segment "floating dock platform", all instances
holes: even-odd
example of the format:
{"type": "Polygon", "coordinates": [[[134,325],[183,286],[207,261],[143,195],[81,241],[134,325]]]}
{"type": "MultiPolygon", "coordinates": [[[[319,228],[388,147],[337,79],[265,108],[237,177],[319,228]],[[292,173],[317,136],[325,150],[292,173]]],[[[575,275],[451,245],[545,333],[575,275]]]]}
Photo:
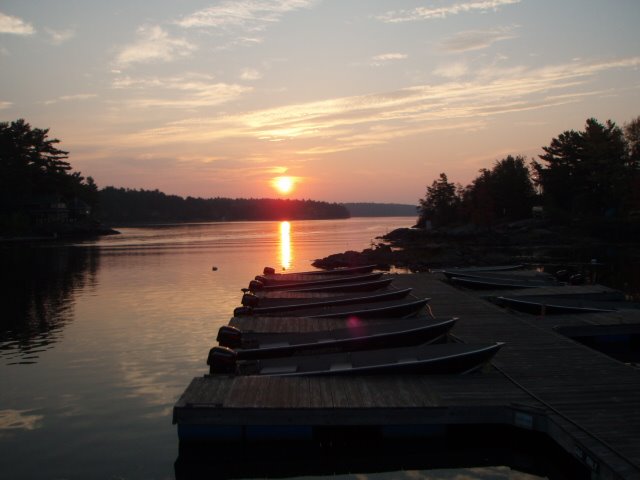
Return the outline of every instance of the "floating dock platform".
{"type": "MultiPolygon", "coordinates": [[[[313,440],[319,433],[347,428],[359,428],[384,438],[404,438],[431,434],[435,429],[453,426],[498,425],[544,434],[590,471],[592,479],[640,479],[640,368],[623,363],[573,340],[559,332],[564,328],[640,324],[640,311],[554,316],[535,316],[506,310],[486,300],[486,296],[505,293],[459,289],[445,282],[443,274],[420,274],[394,275],[393,284],[399,288],[412,287],[416,297],[431,297],[430,306],[436,318],[460,317],[451,333],[459,340],[468,343],[501,341],[507,343],[484,371],[462,376],[425,376],[421,375],[269,378],[218,375],[195,377],[174,407],[173,417],[181,443],[206,441],[313,440]]],[[[564,293],[607,290],[600,286],[568,287],[540,288],[540,294],[564,293]]],[[[539,289],[530,289],[528,295],[539,289]]]]}

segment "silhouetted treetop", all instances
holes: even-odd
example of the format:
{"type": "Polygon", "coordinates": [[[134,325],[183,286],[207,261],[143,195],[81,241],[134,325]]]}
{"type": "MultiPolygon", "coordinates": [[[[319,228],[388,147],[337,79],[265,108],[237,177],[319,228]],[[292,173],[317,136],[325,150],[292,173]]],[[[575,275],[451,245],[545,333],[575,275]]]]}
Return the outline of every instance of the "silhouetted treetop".
{"type": "Polygon", "coordinates": [[[640,168],[640,116],[624,125],[624,136],[627,143],[627,151],[629,164],[629,168],[636,171],[640,168]]]}
{"type": "Polygon", "coordinates": [[[451,224],[457,220],[456,210],[457,210],[460,200],[456,192],[456,185],[449,182],[446,173],[441,173],[438,180],[434,180],[432,184],[428,187],[424,198],[419,200],[419,213],[418,226],[424,227],[429,220],[434,226],[441,226],[451,224]]]}
{"type": "Polygon", "coordinates": [[[428,187],[426,197],[420,200],[418,226],[425,226],[429,220],[433,226],[468,223],[483,226],[490,226],[498,222],[531,218],[535,204],[537,213],[555,221],[597,225],[599,220],[606,221],[617,219],[619,224],[634,224],[640,217],[640,116],[620,129],[611,119],[603,124],[593,118],[587,119],[583,131],[568,130],[553,138],[548,146],[542,147],[543,153],[527,167],[525,157],[510,156],[496,162],[491,170],[482,168],[478,175],[465,189],[450,183],[444,173],[428,187]],[[540,190],[536,194],[536,184],[540,190]]]}
{"type": "Polygon", "coordinates": [[[552,140],[549,146],[543,147],[544,153],[538,157],[545,163],[534,162],[537,183],[542,187],[546,207],[553,213],[563,212],[571,217],[582,216],[616,216],[622,214],[628,201],[631,187],[629,181],[632,168],[630,167],[627,142],[621,129],[609,120],[604,125],[591,118],[586,121],[585,131],[566,131],[552,140]]]}
{"type": "Polygon", "coordinates": [[[0,220],[0,231],[5,232],[22,233],[33,231],[35,227],[43,227],[47,224],[76,222],[80,217],[86,220],[97,201],[97,187],[91,176],[86,179],[78,172],[72,172],[71,165],[66,161],[69,153],[56,147],[60,140],[48,138],[49,129],[34,128],[22,119],[11,122],[0,122],[0,220]]]}

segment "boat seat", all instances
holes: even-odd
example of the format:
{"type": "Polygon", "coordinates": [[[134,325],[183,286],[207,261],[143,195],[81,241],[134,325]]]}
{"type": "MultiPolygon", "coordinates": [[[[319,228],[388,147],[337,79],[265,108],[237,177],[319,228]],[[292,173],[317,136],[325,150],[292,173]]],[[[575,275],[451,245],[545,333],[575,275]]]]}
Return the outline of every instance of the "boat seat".
{"type": "Polygon", "coordinates": [[[342,363],[337,363],[331,364],[329,370],[332,371],[348,370],[353,368],[353,367],[352,363],[348,362],[340,362],[342,363]]]}
{"type": "Polygon", "coordinates": [[[283,347],[290,346],[289,342],[283,341],[285,342],[279,342],[265,343],[260,345],[261,348],[270,348],[283,347]]]}
{"type": "Polygon", "coordinates": [[[264,375],[276,374],[293,373],[297,371],[297,365],[287,365],[283,366],[275,366],[262,368],[259,372],[264,375]]]}
{"type": "Polygon", "coordinates": [[[404,357],[406,358],[401,358],[397,359],[396,363],[402,364],[403,363],[412,363],[417,362],[418,359],[415,357],[404,357]]]}

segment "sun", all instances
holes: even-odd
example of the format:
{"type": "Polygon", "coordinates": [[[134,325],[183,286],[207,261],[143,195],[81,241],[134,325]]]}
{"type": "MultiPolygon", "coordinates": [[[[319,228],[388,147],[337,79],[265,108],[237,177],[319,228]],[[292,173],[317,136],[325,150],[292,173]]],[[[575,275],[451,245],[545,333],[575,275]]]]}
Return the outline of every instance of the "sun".
{"type": "Polygon", "coordinates": [[[290,193],[293,189],[295,182],[294,177],[284,176],[279,177],[275,177],[272,181],[273,186],[278,192],[282,194],[286,194],[290,193]]]}

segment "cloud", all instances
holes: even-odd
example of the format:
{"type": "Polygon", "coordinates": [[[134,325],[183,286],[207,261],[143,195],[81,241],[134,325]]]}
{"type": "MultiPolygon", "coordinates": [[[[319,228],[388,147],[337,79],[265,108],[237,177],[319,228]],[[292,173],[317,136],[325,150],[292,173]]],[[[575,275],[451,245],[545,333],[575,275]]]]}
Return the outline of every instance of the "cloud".
{"type": "Polygon", "coordinates": [[[122,68],[135,63],[168,62],[180,57],[185,57],[191,55],[196,50],[196,46],[182,38],[173,38],[164,30],[159,26],[141,26],[137,32],[138,40],[134,43],[128,46],[124,47],[116,57],[116,64],[122,68]]]}
{"type": "Polygon", "coordinates": [[[12,102],[5,101],[1,101],[0,99],[0,110],[6,109],[10,108],[13,104],[12,102]]]}
{"type": "Polygon", "coordinates": [[[515,27],[498,27],[493,29],[483,30],[473,30],[461,32],[445,39],[440,44],[443,49],[448,52],[460,52],[483,49],[488,47],[496,42],[517,37],[513,32],[515,27]]]}
{"type": "Polygon", "coordinates": [[[44,104],[46,105],[50,105],[62,102],[73,101],[77,100],[82,101],[90,99],[97,97],[97,94],[76,94],[74,95],[67,95],[61,96],[55,99],[45,101],[44,104]]]}
{"type": "Polygon", "coordinates": [[[409,57],[408,55],[400,53],[384,53],[386,54],[381,54],[373,56],[370,63],[371,66],[382,66],[394,61],[403,60],[409,57]]]}
{"type": "Polygon", "coordinates": [[[47,28],[46,27],[45,31],[49,36],[52,44],[59,45],[71,39],[75,36],[75,31],[70,29],[62,30],[55,30],[47,28]]]}
{"type": "Polygon", "coordinates": [[[502,6],[520,3],[521,0],[481,0],[462,3],[455,3],[449,6],[437,7],[419,7],[409,10],[390,11],[376,18],[386,23],[394,23],[445,18],[449,16],[476,11],[481,12],[498,9],[502,6]]]}
{"type": "Polygon", "coordinates": [[[4,33],[20,35],[33,35],[36,31],[32,25],[17,17],[11,16],[0,12],[0,33],[4,33]]]}
{"type": "Polygon", "coordinates": [[[222,104],[236,99],[253,90],[251,87],[214,81],[214,76],[190,73],[185,75],[162,78],[158,77],[149,77],[135,78],[128,76],[118,77],[113,81],[112,88],[127,90],[134,93],[143,92],[138,96],[134,96],[124,102],[128,107],[141,108],[163,107],[168,108],[195,108],[222,104]]]}
{"type": "Polygon", "coordinates": [[[475,72],[469,81],[450,80],[439,84],[419,85],[384,93],[339,98],[289,105],[226,116],[182,120],[135,134],[135,141],[148,141],[152,144],[174,141],[200,143],[243,139],[242,143],[278,140],[283,153],[305,153],[310,155],[355,149],[386,142],[392,139],[429,131],[454,128],[461,124],[477,129],[487,119],[508,113],[543,109],[580,101],[593,95],[596,90],[588,85],[598,76],[619,69],[637,69],[640,65],[640,56],[607,61],[593,62],[578,60],[569,63],[538,68],[519,67],[505,68],[494,66],[475,72]]]}
{"type": "Polygon", "coordinates": [[[234,1],[228,0],[217,5],[200,10],[183,18],[176,23],[180,26],[186,28],[207,28],[238,29],[255,32],[264,30],[267,25],[280,21],[281,17],[288,12],[309,7],[314,4],[316,0],[248,0],[234,1]]]}
{"type": "Polygon", "coordinates": [[[258,80],[262,78],[262,75],[258,70],[250,68],[245,68],[241,73],[240,77],[242,80],[249,81],[253,81],[258,80]]]}
{"type": "Polygon", "coordinates": [[[459,62],[455,62],[438,67],[434,72],[437,75],[449,79],[456,79],[466,75],[469,71],[468,67],[465,63],[459,62]]]}
{"type": "MultiPolygon", "coordinates": [[[[118,89],[136,89],[145,90],[151,88],[157,88],[178,89],[187,90],[198,84],[205,83],[212,84],[215,78],[213,75],[193,72],[189,72],[181,75],[166,77],[149,76],[143,77],[133,77],[129,75],[119,76],[114,79],[112,83],[112,87],[118,89]]],[[[122,72],[114,72],[119,74],[122,72]]]]}

